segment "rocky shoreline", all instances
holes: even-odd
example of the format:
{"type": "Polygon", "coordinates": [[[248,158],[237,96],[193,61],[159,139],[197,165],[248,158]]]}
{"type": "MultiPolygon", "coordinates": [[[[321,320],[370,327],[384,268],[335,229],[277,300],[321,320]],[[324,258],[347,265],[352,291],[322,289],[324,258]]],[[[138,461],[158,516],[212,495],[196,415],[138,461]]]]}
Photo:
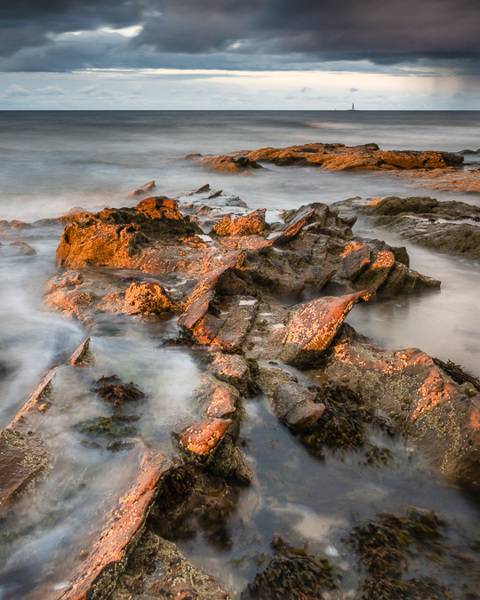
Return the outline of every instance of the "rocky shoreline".
{"type": "MultiPolygon", "coordinates": [[[[373,295],[385,297],[439,290],[440,282],[410,269],[407,249],[357,237],[352,230],[357,212],[417,243],[478,259],[478,226],[464,223],[451,239],[458,220],[479,221],[479,208],[457,202],[443,203],[427,198],[387,198],[376,201],[349,200],[331,207],[319,202],[281,213],[281,220],[272,222],[264,210],[249,212],[243,202],[205,186],[178,199],[154,195],[152,182],[133,193],[142,199],[134,207],[107,208],[97,213],[81,211],[32,225],[2,222],[2,231],[18,244],[34,238],[37,227],[64,227],[56,253],[58,271],[46,285],[45,307],[81,321],[88,337],[66,362],[49,371],[29,401],[0,436],[0,512],[5,521],[18,500],[35,494],[35,482],[48,477],[48,466],[56,461],[41,437],[48,420],[68,407],[56,382],[58,371],[65,380],[80,372],[92,392],[111,408],[111,417],[82,422],[77,430],[91,447],[129,453],[135,457],[131,479],[113,506],[101,532],[81,558],[65,564],[64,579],[68,581],[60,591],[40,587],[31,598],[72,599],[175,598],[226,599],[231,596],[212,577],[192,566],[181,554],[172,539],[189,512],[208,505],[228,514],[239,491],[254,484],[258,476],[243,452],[240,435],[245,402],[260,395],[269,399],[271,411],[309,453],[320,458],[326,451],[361,452],[367,462],[382,465],[390,460],[390,449],[370,443],[369,431],[408,440],[433,469],[454,484],[477,493],[480,482],[480,382],[454,365],[445,364],[415,348],[392,351],[377,347],[343,321],[358,302],[368,302],[373,295]],[[170,323],[171,331],[160,340],[165,347],[183,348],[195,356],[201,377],[192,399],[195,415],[171,424],[172,450],[168,457],[145,444],[136,434],[134,415],[141,414],[145,396],[134,381],[126,384],[121,373],[95,381],[89,373],[97,357],[94,341],[110,318],[126,319],[136,327],[170,323]]],[[[204,166],[242,173],[264,162],[279,165],[313,165],[328,169],[456,169],[462,159],[449,153],[382,152],[375,144],[350,149],[340,144],[315,144],[197,160],[204,166]]],[[[273,559],[243,591],[241,598],[342,598],[336,574],[327,560],[297,548],[279,538],[272,541],[273,559]]],[[[450,598],[448,588],[431,580],[405,580],[403,569],[380,568],[364,557],[366,532],[359,527],[352,531],[352,546],[367,570],[358,586],[363,598],[373,598],[380,583],[395,597],[450,598]]],[[[406,532],[401,548],[393,545],[382,555],[387,567],[395,552],[407,553],[411,543],[440,536],[441,520],[414,513],[388,520],[388,527],[406,532]]],[[[25,245],[14,249],[25,254],[25,245]]]]}

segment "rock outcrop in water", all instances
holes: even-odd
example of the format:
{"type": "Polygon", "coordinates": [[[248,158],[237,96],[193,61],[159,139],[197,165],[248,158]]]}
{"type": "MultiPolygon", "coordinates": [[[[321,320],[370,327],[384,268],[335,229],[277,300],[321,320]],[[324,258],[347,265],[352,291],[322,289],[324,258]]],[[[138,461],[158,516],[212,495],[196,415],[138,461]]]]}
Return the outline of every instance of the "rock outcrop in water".
{"type": "Polygon", "coordinates": [[[456,201],[441,201],[428,197],[387,197],[383,198],[364,200],[359,197],[336,203],[335,207],[343,213],[348,214],[359,214],[367,216],[376,225],[393,231],[401,237],[425,247],[456,255],[474,259],[480,258],[480,208],[474,205],[456,201]]]}
{"type": "MultiPolygon", "coordinates": [[[[184,522],[198,504],[213,504],[222,515],[235,507],[239,491],[255,481],[254,467],[245,459],[239,439],[243,401],[261,393],[270,399],[273,413],[310,452],[364,450],[367,464],[389,461],[389,450],[368,445],[367,432],[372,428],[409,438],[437,470],[456,483],[472,487],[480,485],[480,387],[415,348],[392,352],[375,346],[343,322],[358,301],[368,302],[374,294],[391,295],[437,289],[440,283],[410,269],[406,250],[379,241],[356,238],[352,230],[355,219],[338,217],[338,212],[319,202],[283,213],[281,222],[269,223],[264,211],[230,215],[210,204],[192,203],[184,207],[163,195],[142,200],[133,208],[107,209],[95,214],[81,212],[66,225],[57,250],[58,273],[48,284],[46,304],[84,321],[91,340],[114,314],[130,323],[161,323],[173,316],[175,334],[162,342],[189,347],[201,366],[202,378],[194,394],[194,411],[172,426],[172,455],[166,457],[145,446],[134,425],[140,415],[124,413],[124,405],[142,407],[148,400],[134,382],[110,374],[90,383],[90,390],[109,406],[112,414],[78,424],[88,447],[115,452],[128,450],[138,463],[132,477],[82,561],[67,562],[61,576],[68,581],[59,593],[50,591],[42,597],[65,599],[75,598],[176,597],[203,600],[228,599],[228,594],[209,576],[190,565],[169,539],[173,525],[184,522]]],[[[302,588],[323,598],[319,586],[334,594],[338,587],[328,563],[319,557],[300,552],[282,541],[275,545],[276,555],[241,596],[278,598],[287,583],[290,597],[301,597],[302,588]]],[[[33,447],[41,448],[42,418],[49,418],[50,403],[57,412],[66,409],[53,387],[51,399],[40,404],[38,394],[0,438],[8,452],[1,457],[8,466],[0,488],[6,503],[45,472],[48,456],[40,464],[24,460],[25,448],[10,442],[10,431],[27,429],[33,447]]],[[[390,152],[390,162],[383,167],[375,146],[360,147],[361,165],[376,160],[376,168],[408,168],[417,161],[450,161],[445,152],[421,157],[390,152]]],[[[284,155],[264,152],[273,161],[302,161],[327,154],[337,166],[354,160],[342,145],[331,148],[303,148],[284,155]]],[[[96,356],[86,339],[62,369],[83,370],[82,378],[87,381],[96,356]]]]}
{"type": "Polygon", "coordinates": [[[321,143],[313,143],[304,145],[281,148],[264,148],[252,151],[235,152],[231,154],[214,157],[199,157],[193,156],[199,165],[214,171],[236,173],[249,173],[251,169],[258,169],[262,163],[280,166],[308,166],[319,167],[329,171],[380,170],[397,171],[424,170],[443,169],[460,166],[463,162],[463,157],[457,154],[438,151],[383,151],[375,143],[351,147],[338,143],[327,144],[321,143]]]}

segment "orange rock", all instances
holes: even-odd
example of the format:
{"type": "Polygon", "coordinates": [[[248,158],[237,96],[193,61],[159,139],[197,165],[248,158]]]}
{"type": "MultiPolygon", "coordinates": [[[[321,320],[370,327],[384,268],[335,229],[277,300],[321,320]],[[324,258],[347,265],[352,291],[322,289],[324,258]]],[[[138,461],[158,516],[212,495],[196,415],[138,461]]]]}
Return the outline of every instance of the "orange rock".
{"type": "Polygon", "coordinates": [[[395,258],[392,252],[388,251],[380,251],[371,267],[373,269],[379,269],[383,268],[390,269],[395,262],[395,258]]]}
{"type": "Polygon", "coordinates": [[[240,356],[236,354],[231,354],[217,353],[210,367],[213,374],[221,380],[226,382],[238,388],[243,383],[247,376],[249,371],[248,366],[244,359],[240,356]]]}
{"type": "Polygon", "coordinates": [[[83,341],[70,357],[69,361],[71,365],[76,366],[82,366],[93,362],[93,358],[89,349],[91,338],[89,337],[83,341]]]}
{"type": "Polygon", "coordinates": [[[204,420],[189,427],[179,435],[179,442],[182,447],[192,453],[202,457],[210,455],[217,447],[225,435],[232,421],[228,419],[209,418],[204,420]]]}
{"type": "Polygon", "coordinates": [[[125,566],[129,551],[136,542],[143,528],[151,503],[155,497],[156,489],[161,477],[168,467],[162,455],[150,455],[145,453],[139,466],[137,478],[129,490],[119,501],[118,505],[111,513],[99,539],[94,545],[86,560],[82,564],[69,587],[58,596],[58,600],[86,600],[87,598],[100,597],[98,593],[101,589],[101,597],[108,597],[115,585],[116,580],[121,574],[125,566]]]}
{"type": "Polygon", "coordinates": [[[372,296],[370,292],[362,291],[357,293],[338,297],[324,297],[299,305],[290,312],[283,339],[283,348],[281,356],[287,363],[308,365],[317,360],[321,354],[330,344],[351,308],[360,300],[367,301],[372,296]]]}
{"type": "Polygon", "coordinates": [[[162,286],[155,282],[140,283],[136,282],[132,282],[130,286],[125,292],[125,312],[131,314],[154,315],[159,315],[174,311],[177,307],[171,300],[162,286]]]}
{"type": "Polygon", "coordinates": [[[183,217],[178,210],[178,204],[176,201],[165,196],[156,196],[143,199],[136,205],[135,209],[142,212],[152,218],[164,219],[183,220],[183,217]]]}
{"type": "Polygon", "coordinates": [[[217,223],[213,228],[212,232],[220,236],[229,236],[233,235],[237,236],[260,235],[267,233],[270,229],[265,220],[265,210],[257,210],[245,216],[238,217],[232,220],[230,216],[226,216],[217,223]]]}

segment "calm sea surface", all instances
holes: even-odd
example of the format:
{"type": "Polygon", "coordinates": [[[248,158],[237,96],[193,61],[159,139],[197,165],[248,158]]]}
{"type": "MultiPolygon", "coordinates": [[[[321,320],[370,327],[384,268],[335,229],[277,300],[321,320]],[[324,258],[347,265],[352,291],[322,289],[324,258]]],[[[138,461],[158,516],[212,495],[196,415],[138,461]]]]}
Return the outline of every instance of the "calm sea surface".
{"type": "MultiPolygon", "coordinates": [[[[372,112],[368,111],[230,112],[211,111],[0,112],[0,219],[29,221],[62,215],[75,206],[90,210],[132,205],[129,192],[154,179],[158,194],[177,195],[209,183],[211,187],[240,197],[252,208],[266,208],[272,221],[277,210],[314,202],[330,203],[354,196],[368,197],[421,195],[460,200],[480,205],[480,195],[429,191],[421,184],[376,173],[327,173],[311,168],[270,168],[256,172],[253,177],[229,176],[205,172],[182,158],[189,153],[216,154],[238,150],[316,142],[339,142],[352,145],[376,142],[383,149],[459,150],[480,148],[480,112],[372,112]]],[[[250,438],[249,459],[262,479],[259,488],[246,493],[228,524],[229,544],[218,547],[205,531],[183,544],[183,551],[214,574],[235,593],[256,573],[254,557],[268,551],[269,538],[282,526],[342,563],[341,538],[353,512],[365,515],[411,503],[435,509],[457,520],[459,532],[480,527],[478,506],[444,484],[429,480],[420,464],[407,473],[408,460],[380,476],[370,473],[360,475],[351,463],[333,459],[322,465],[303,451],[271,415],[266,404],[261,402],[248,408],[243,434],[250,438]]],[[[480,377],[480,265],[473,261],[448,257],[407,244],[412,268],[443,281],[440,293],[378,301],[354,307],[348,322],[379,344],[392,348],[418,346],[430,354],[458,363],[480,377]]],[[[63,360],[85,336],[80,324],[44,309],[42,302],[45,283],[55,270],[54,260],[58,237],[45,233],[28,242],[38,253],[34,256],[16,256],[9,251],[8,240],[0,237],[0,426],[4,427],[28,397],[43,374],[52,364],[63,360]]],[[[46,514],[29,514],[33,524],[0,564],[0,600],[27,598],[38,583],[49,579],[61,589],[62,582],[51,570],[57,555],[74,542],[78,526],[72,525],[71,514],[84,515],[86,520],[95,512],[105,465],[119,473],[121,459],[104,456],[96,461],[77,454],[75,470],[95,469],[92,479],[99,486],[87,501],[55,507],[64,517],[48,528],[46,514]],[[35,575],[31,574],[32,555],[39,565],[35,575]]],[[[183,411],[197,377],[194,364],[186,354],[166,354],[150,346],[142,332],[126,332],[97,340],[97,350],[105,355],[103,369],[114,369],[117,363],[147,389],[163,386],[171,410],[183,411]]],[[[354,230],[357,234],[406,245],[389,234],[360,221],[354,230]]],[[[55,476],[63,481],[73,466],[63,463],[55,476]]],[[[41,492],[52,505],[55,495],[48,487],[41,492]]],[[[355,585],[355,578],[345,575],[347,588],[355,585]]],[[[147,429],[144,436],[154,439],[156,434],[147,429]]],[[[57,422],[58,432],[69,424],[57,422]]]]}

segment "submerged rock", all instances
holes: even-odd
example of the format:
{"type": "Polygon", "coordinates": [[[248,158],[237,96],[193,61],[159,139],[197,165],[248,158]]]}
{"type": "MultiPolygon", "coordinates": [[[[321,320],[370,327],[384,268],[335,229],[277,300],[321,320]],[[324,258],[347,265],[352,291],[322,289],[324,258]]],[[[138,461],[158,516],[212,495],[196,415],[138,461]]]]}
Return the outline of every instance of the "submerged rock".
{"type": "Polygon", "coordinates": [[[420,245],[448,253],[476,259],[480,258],[480,207],[456,201],[441,201],[428,197],[386,197],[373,200],[352,199],[335,204],[341,210],[353,211],[369,216],[375,224],[393,231],[402,237],[420,245]]]}
{"type": "Polygon", "coordinates": [[[275,536],[271,544],[275,554],[264,571],[256,575],[255,579],[241,595],[242,600],[324,600],[341,597],[333,568],[327,560],[308,553],[305,548],[296,548],[287,544],[280,536],[275,536]]]}

